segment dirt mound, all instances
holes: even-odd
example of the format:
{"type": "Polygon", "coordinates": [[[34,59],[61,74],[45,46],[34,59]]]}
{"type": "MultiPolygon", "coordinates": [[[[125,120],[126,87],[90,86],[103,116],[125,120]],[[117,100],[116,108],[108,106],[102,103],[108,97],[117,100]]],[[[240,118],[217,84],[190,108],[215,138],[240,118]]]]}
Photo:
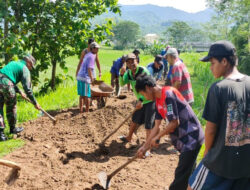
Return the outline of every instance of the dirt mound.
{"type": "MultiPolygon", "coordinates": [[[[17,190],[38,190],[67,189],[76,190],[83,189],[87,190],[92,189],[102,189],[97,178],[97,174],[101,171],[106,171],[108,174],[128,160],[128,158],[133,156],[141,143],[145,140],[145,133],[144,126],[140,128],[132,143],[125,145],[116,138],[120,135],[126,134],[128,130],[128,122],[113,136],[106,142],[107,151],[105,155],[98,145],[106,135],[119,125],[119,124],[133,109],[135,103],[135,99],[131,93],[127,93],[126,98],[122,100],[114,98],[109,98],[106,107],[101,109],[93,108],[90,113],[79,114],[78,108],[73,108],[51,113],[58,121],[55,127],[48,118],[42,117],[24,124],[26,131],[22,133],[21,137],[26,143],[23,147],[4,157],[5,159],[17,162],[22,166],[20,177],[13,186],[8,187],[4,182],[5,177],[9,174],[10,169],[0,166],[0,189],[17,190]]],[[[112,178],[110,189],[117,189],[121,190],[130,189],[136,190],[143,189],[164,189],[165,186],[169,185],[173,178],[174,170],[178,161],[177,153],[172,153],[169,142],[163,140],[159,148],[153,152],[151,157],[143,160],[136,160],[114,177],[112,178]]]]}

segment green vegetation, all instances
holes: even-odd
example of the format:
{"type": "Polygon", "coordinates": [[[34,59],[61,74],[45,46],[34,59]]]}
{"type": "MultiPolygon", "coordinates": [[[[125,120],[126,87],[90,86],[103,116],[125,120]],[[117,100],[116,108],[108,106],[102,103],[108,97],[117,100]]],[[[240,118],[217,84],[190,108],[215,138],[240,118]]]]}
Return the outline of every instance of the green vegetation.
{"type": "Polygon", "coordinates": [[[1,157],[20,147],[24,145],[25,144],[24,141],[23,141],[19,139],[13,140],[15,139],[10,139],[12,140],[9,140],[5,142],[0,142],[0,157],[1,157]]]}
{"type": "Polygon", "coordinates": [[[113,40],[116,44],[114,47],[114,49],[118,49],[119,50],[127,48],[132,45],[133,47],[140,34],[140,27],[137,23],[130,21],[122,21],[118,23],[116,24],[118,25],[114,26],[113,31],[114,35],[113,40]]]}
{"type": "MultiPolygon", "coordinates": [[[[209,64],[198,61],[207,53],[182,53],[181,57],[187,65],[189,69],[191,76],[192,83],[195,96],[195,102],[193,108],[198,117],[204,127],[205,121],[201,117],[206,97],[207,91],[209,87],[214,80],[209,69],[209,64]]],[[[78,105],[78,96],[76,90],[76,86],[75,73],[76,69],[79,59],[75,56],[66,59],[69,70],[68,74],[74,78],[74,80],[66,80],[61,84],[58,87],[56,91],[51,91],[43,96],[38,96],[37,99],[41,106],[46,110],[59,110],[65,108],[73,107],[78,105]]],[[[125,54],[133,50],[120,51],[116,50],[111,50],[111,48],[104,47],[100,49],[99,56],[100,61],[103,75],[102,78],[106,83],[110,84],[110,75],[109,71],[114,60],[120,57],[125,54]]],[[[17,104],[18,122],[20,123],[37,118],[41,115],[31,104],[24,101],[19,98],[18,105],[17,104]]],[[[6,142],[0,143],[0,157],[7,154],[16,148],[20,147],[25,143],[19,139],[15,140],[13,139],[6,142]]],[[[141,54],[140,58],[141,62],[140,64],[144,66],[153,61],[154,58],[150,55],[141,54]]],[[[51,74],[48,72],[42,74],[43,81],[51,74]]],[[[7,127],[5,132],[8,134],[9,129],[7,127]]],[[[62,68],[57,72],[63,73],[62,68]]],[[[200,156],[203,154],[201,152],[200,156]]]]}
{"type": "Polygon", "coordinates": [[[215,9],[218,15],[211,21],[211,26],[220,26],[215,28],[213,27],[207,29],[208,34],[212,35],[215,40],[229,40],[233,42],[236,48],[239,59],[239,70],[244,73],[249,75],[250,73],[250,21],[249,23],[250,17],[250,0],[229,0],[223,1],[211,0],[207,0],[209,6],[215,9]],[[219,35],[213,35],[217,33],[219,35]]]}
{"type": "MultiPolygon", "coordinates": [[[[43,0],[15,1],[12,0],[8,1],[0,1],[0,35],[1,39],[0,44],[0,51],[4,56],[4,60],[5,64],[16,57],[23,57],[23,54],[29,52],[35,57],[38,62],[35,71],[33,71],[33,84],[38,84],[39,73],[51,69],[51,75],[43,86],[43,92],[50,88],[54,90],[57,84],[63,81],[65,75],[56,75],[58,74],[57,70],[59,66],[66,74],[68,70],[65,59],[71,56],[79,55],[82,49],[86,47],[88,38],[94,38],[96,41],[101,42],[105,40],[109,34],[111,36],[112,21],[108,18],[106,22],[99,25],[92,25],[91,21],[95,16],[100,15],[108,10],[114,13],[120,13],[120,10],[116,0],[112,1],[92,0],[93,1],[77,0],[70,1],[64,0],[57,1],[47,0],[43,0]]],[[[3,65],[2,61],[0,57],[0,66],[3,65]]]]}
{"type": "Polygon", "coordinates": [[[206,33],[204,32],[200,29],[193,28],[188,24],[186,22],[180,21],[175,21],[168,27],[164,33],[165,35],[164,37],[168,39],[168,43],[175,47],[179,49],[184,49],[183,44],[185,43],[196,42],[200,42],[201,40],[204,42],[208,41],[209,40],[206,33]]]}

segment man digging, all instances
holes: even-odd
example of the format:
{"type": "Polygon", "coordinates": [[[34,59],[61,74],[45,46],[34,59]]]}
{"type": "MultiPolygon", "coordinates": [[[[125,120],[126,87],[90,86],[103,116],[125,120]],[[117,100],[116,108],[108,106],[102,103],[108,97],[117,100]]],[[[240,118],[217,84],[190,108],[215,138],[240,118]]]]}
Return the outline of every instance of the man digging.
{"type": "Polygon", "coordinates": [[[19,133],[23,131],[23,127],[16,127],[17,116],[16,111],[16,103],[17,105],[16,97],[16,93],[20,93],[22,97],[28,97],[35,106],[35,108],[39,110],[41,109],[34,96],[31,87],[31,83],[30,72],[34,67],[36,60],[32,55],[26,55],[23,60],[16,61],[12,61],[5,66],[0,70],[0,141],[4,141],[8,139],[7,138],[4,133],[5,124],[4,123],[4,117],[3,110],[4,102],[6,105],[6,114],[10,129],[10,133],[15,134],[19,133]],[[26,95],[22,92],[21,92],[17,86],[18,82],[21,82],[26,95]]]}
{"type": "Polygon", "coordinates": [[[139,149],[137,153],[138,157],[143,158],[147,150],[153,147],[157,147],[161,137],[169,134],[172,142],[176,149],[180,152],[178,165],[175,171],[175,176],[174,180],[170,186],[168,190],[186,190],[188,184],[188,180],[195,166],[196,158],[198,154],[204,139],[204,134],[200,124],[196,116],[191,107],[185,99],[178,90],[172,87],[167,86],[163,87],[157,85],[154,79],[150,76],[143,75],[145,76],[138,77],[136,84],[136,90],[149,100],[155,101],[157,110],[156,111],[155,121],[155,125],[149,137],[143,146],[139,149]],[[163,131],[159,131],[159,127],[161,123],[162,119],[167,119],[169,122],[163,131]]]}
{"type": "Polygon", "coordinates": [[[145,123],[146,135],[146,139],[148,138],[154,125],[155,111],[155,102],[148,100],[143,96],[135,90],[135,86],[137,77],[142,74],[150,75],[149,71],[145,68],[141,66],[138,65],[136,56],[133,53],[129,53],[126,58],[126,62],[128,69],[126,72],[126,66],[123,66],[120,71],[120,75],[119,79],[120,81],[120,85],[123,86],[126,84],[131,84],[134,94],[137,98],[139,100],[136,106],[136,110],[132,117],[132,122],[130,123],[130,127],[128,135],[126,136],[127,137],[123,136],[119,138],[124,142],[131,142],[132,136],[136,128],[140,125],[145,123]]]}

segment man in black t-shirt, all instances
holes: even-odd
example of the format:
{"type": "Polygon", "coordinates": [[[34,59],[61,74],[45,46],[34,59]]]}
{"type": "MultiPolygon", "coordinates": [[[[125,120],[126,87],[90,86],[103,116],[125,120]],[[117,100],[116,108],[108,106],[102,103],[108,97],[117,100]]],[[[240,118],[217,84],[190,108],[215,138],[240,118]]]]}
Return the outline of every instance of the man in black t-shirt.
{"type": "Polygon", "coordinates": [[[190,176],[188,190],[205,190],[209,189],[228,190],[250,190],[250,103],[250,77],[242,74],[237,69],[237,59],[235,47],[229,41],[219,41],[211,45],[208,55],[200,61],[211,61],[211,70],[215,78],[223,77],[223,80],[217,82],[212,85],[209,90],[203,115],[203,118],[207,120],[205,132],[205,147],[204,158],[196,169],[191,177],[190,176]]]}

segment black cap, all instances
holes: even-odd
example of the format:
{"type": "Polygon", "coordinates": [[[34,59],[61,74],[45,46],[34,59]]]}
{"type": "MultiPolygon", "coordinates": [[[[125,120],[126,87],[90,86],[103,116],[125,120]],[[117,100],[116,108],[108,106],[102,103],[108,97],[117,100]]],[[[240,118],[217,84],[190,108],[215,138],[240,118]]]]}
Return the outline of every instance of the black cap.
{"type": "Polygon", "coordinates": [[[210,60],[210,58],[215,57],[232,56],[234,56],[236,51],[236,50],[234,46],[231,42],[227,41],[218,41],[216,42],[210,46],[210,48],[207,56],[201,59],[200,60],[204,62],[206,62],[210,60]]]}
{"type": "Polygon", "coordinates": [[[140,51],[137,49],[135,49],[132,53],[136,54],[136,53],[140,54],[140,51]]]}
{"type": "Polygon", "coordinates": [[[153,60],[159,64],[163,65],[163,57],[161,55],[156,55],[155,58],[155,60],[153,60]]]}

